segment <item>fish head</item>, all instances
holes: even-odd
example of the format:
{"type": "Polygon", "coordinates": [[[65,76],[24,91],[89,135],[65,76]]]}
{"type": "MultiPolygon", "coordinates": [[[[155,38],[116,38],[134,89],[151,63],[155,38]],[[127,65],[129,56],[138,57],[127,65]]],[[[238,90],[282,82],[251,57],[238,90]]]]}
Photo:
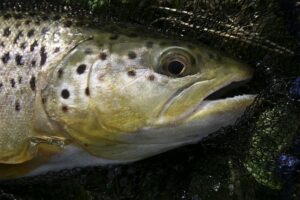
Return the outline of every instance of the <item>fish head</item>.
{"type": "Polygon", "coordinates": [[[218,98],[211,101],[209,97],[233,84],[250,80],[254,71],[248,66],[201,44],[193,44],[186,42],[145,38],[131,38],[124,36],[112,41],[109,35],[102,35],[101,37],[84,43],[75,48],[58,66],[48,87],[43,93],[48,99],[45,104],[45,109],[51,121],[57,123],[75,143],[97,157],[123,162],[137,160],[186,144],[193,143],[225,126],[232,125],[243,113],[246,107],[254,101],[254,95],[241,95],[228,98],[218,98]]]}

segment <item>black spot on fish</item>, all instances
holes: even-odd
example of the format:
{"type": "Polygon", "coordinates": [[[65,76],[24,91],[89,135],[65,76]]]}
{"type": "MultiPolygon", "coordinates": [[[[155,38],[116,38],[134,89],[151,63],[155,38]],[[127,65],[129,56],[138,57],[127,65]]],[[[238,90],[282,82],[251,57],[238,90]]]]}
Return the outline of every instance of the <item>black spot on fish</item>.
{"type": "Polygon", "coordinates": [[[85,92],[86,96],[90,96],[90,91],[88,87],[85,89],[85,92]]]}
{"type": "Polygon", "coordinates": [[[41,31],[42,35],[45,35],[49,30],[49,28],[48,27],[44,27],[44,29],[43,27],[41,31]]]}
{"type": "Polygon", "coordinates": [[[4,37],[8,37],[11,33],[11,31],[9,27],[6,27],[3,31],[3,35],[4,37]]]}
{"type": "Polygon", "coordinates": [[[15,58],[15,61],[17,65],[24,65],[23,57],[19,54],[17,54],[15,58]]]}
{"type": "Polygon", "coordinates": [[[72,21],[68,20],[65,22],[64,21],[64,26],[67,27],[71,27],[72,23],[72,21]]]}
{"type": "Polygon", "coordinates": [[[104,60],[102,61],[106,60],[107,56],[107,54],[103,52],[101,52],[99,56],[101,60],[104,60]]]}
{"type": "Polygon", "coordinates": [[[37,25],[40,25],[40,20],[36,19],[38,20],[36,20],[33,22],[37,25]]]}
{"type": "Polygon", "coordinates": [[[131,69],[127,72],[128,76],[135,76],[136,75],[136,71],[133,69],[131,69]]]}
{"type": "Polygon", "coordinates": [[[68,107],[65,105],[62,106],[62,111],[64,112],[68,112],[68,107]]]}
{"type": "Polygon", "coordinates": [[[27,20],[23,23],[25,23],[25,25],[29,25],[31,22],[31,20],[27,20]]]}
{"type": "Polygon", "coordinates": [[[135,59],[137,56],[135,52],[131,51],[128,53],[128,58],[131,59],[135,59]]]}
{"type": "Polygon", "coordinates": [[[87,66],[84,64],[82,64],[78,66],[77,70],[76,70],[78,74],[83,74],[85,71],[87,66]]]}
{"type": "Polygon", "coordinates": [[[29,38],[33,36],[35,31],[33,30],[35,29],[30,29],[27,34],[27,38],[28,36],[29,38]]]}
{"type": "Polygon", "coordinates": [[[152,41],[148,41],[147,43],[146,41],[146,47],[148,48],[152,48],[154,44],[152,41]]]}
{"type": "Polygon", "coordinates": [[[86,48],[84,52],[86,52],[84,53],[88,55],[93,53],[92,49],[90,48],[86,48]]]}
{"type": "Polygon", "coordinates": [[[31,62],[31,66],[34,67],[36,66],[36,60],[32,60],[31,62]]]}
{"type": "Polygon", "coordinates": [[[18,29],[21,25],[20,21],[19,23],[18,21],[15,25],[16,28],[18,29]]]}
{"type": "Polygon", "coordinates": [[[15,109],[16,111],[20,111],[21,109],[21,108],[20,104],[18,100],[16,100],[15,105],[15,109]]]}
{"type": "Polygon", "coordinates": [[[57,73],[58,73],[58,78],[62,78],[63,74],[63,69],[59,69],[57,73]]]}
{"type": "Polygon", "coordinates": [[[56,53],[60,51],[60,49],[61,48],[57,47],[54,49],[54,53],[56,53]]]}
{"type": "Polygon", "coordinates": [[[47,54],[44,46],[42,46],[40,52],[41,59],[40,64],[40,66],[43,66],[46,62],[47,58],[47,54]]]}
{"type": "Polygon", "coordinates": [[[3,60],[1,61],[5,64],[7,64],[10,59],[10,55],[8,51],[7,53],[4,54],[1,59],[3,60]]]}
{"type": "Polygon", "coordinates": [[[23,31],[19,31],[15,38],[14,39],[14,44],[16,44],[20,38],[20,37],[24,36],[23,33],[23,31]]]}
{"type": "Polygon", "coordinates": [[[18,79],[18,83],[21,84],[22,84],[22,79],[21,75],[18,79]]]}
{"type": "Polygon", "coordinates": [[[30,51],[34,51],[34,49],[37,45],[38,47],[38,42],[35,40],[30,46],[30,51]]]}
{"type": "Polygon", "coordinates": [[[148,77],[148,78],[150,81],[154,81],[155,80],[155,76],[153,74],[148,77]]]}
{"type": "Polygon", "coordinates": [[[61,93],[62,98],[67,99],[70,97],[70,94],[68,90],[67,89],[63,89],[61,93]]]}
{"type": "Polygon", "coordinates": [[[111,40],[117,40],[119,36],[116,34],[112,35],[108,38],[111,40]]]}
{"type": "Polygon", "coordinates": [[[29,83],[30,85],[31,90],[34,91],[35,91],[36,87],[36,80],[35,76],[32,76],[29,83]]]}
{"type": "Polygon", "coordinates": [[[24,42],[20,44],[20,48],[23,49],[25,49],[27,47],[27,43],[25,42],[24,42]]]}
{"type": "Polygon", "coordinates": [[[0,42],[0,47],[3,47],[4,49],[5,45],[4,42],[0,42]]]}
{"type": "Polygon", "coordinates": [[[42,104],[45,104],[47,101],[48,100],[44,97],[42,97],[42,104]]]}
{"type": "Polygon", "coordinates": [[[3,83],[0,83],[0,93],[2,91],[3,83]]]}
{"type": "Polygon", "coordinates": [[[10,80],[11,86],[13,89],[15,86],[15,80],[13,79],[10,80]]]}

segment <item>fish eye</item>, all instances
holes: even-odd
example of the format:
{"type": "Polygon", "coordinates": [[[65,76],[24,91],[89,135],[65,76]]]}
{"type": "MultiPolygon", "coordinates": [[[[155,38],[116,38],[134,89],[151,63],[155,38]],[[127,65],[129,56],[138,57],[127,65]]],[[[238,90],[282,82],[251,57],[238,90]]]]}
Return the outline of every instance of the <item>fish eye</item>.
{"type": "Polygon", "coordinates": [[[175,60],[170,60],[170,61],[164,64],[164,70],[169,74],[173,76],[179,76],[183,74],[184,74],[185,71],[187,67],[185,62],[183,60],[179,59],[173,59],[175,60]]]}
{"type": "Polygon", "coordinates": [[[192,74],[195,70],[193,69],[195,65],[195,60],[191,53],[184,49],[178,48],[169,48],[161,54],[160,59],[159,69],[157,71],[162,74],[172,77],[181,77],[192,74]]]}

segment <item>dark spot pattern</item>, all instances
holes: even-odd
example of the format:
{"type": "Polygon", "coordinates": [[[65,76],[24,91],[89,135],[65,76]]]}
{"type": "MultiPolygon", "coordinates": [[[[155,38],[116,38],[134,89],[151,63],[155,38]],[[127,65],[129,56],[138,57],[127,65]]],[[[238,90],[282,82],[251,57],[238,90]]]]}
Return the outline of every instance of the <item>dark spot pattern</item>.
{"type": "Polygon", "coordinates": [[[3,31],[3,36],[5,37],[9,37],[11,33],[11,31],[9,27],[6,27],[3,31]]]}
{"type": "Polygon", "coordinates": [[[135,76],[136,75],[136,71],[133,69],[131,69],[126,73],[130,76],[135,76]]]}
{"type": "Polygon", "coordinates": [[[27,47],[27,43],[25,42],[24,42],[20,44],[20,48],[23,49],[25,49],[27,47]]]}
{"type": "Polygon", "coordinates": [[[2,91],[3,83],[0,83],[0,93],[2,91]]]}
{"type": "Polygon", "coordinates": [[[60,51],[60,49],[61,48],[57,47],[54,49],[54,53],[56,53],[60,51]]]}
{"type": "Polygon", "coordinates": [[[34,91],[36,90],[36,80],[35,76],[32,76],[29,83],[30,85],[31,90],[34,91]]]}
{"type": "Polygon", "coordinates": [[[84,53],[88,55],[93,53],[92,49],[90,48],[86,48],[84,52],[86,52],[84,53]]]}
{"type": "Polygon", "coordinates": [[[31,66],[34,67],[36,66],[36,60],[32,60],[31,62],[31,66]]]}
{"type": "Polygon", "coordinates": [[[48,27],[44,27],[44,29],[43,27],[41,31],[42,35],[45,35],[49,30],[49,28],[48,27]]]}
{"type": "Polygon", "coordinates": [[[13,79],[10,80],[11,86],[13,88],[15,88],[15,80],[13,79]]]}
{"type": "Polygon", "coordinates": [[[24,65],[23,57],[19,54],[17,54],[15,58],[15,60],[16,64],[20,66],[20,65],[24,65]]]}
{"type": "Polygon", "coordinates": [[[7,53],[4,54],[1,59],[3,60],[1,61],[5,64],[7,64],[10,59],[10,55],[8,51],[7,53]]]}
{"type": "Polygon", "coordinates": [[[67,89],[63,89],[61,93],[62,98],[67,99],[70,97],[70,93],[67,89]]]}
{"type": "Polygon", "coordinates": [[[76,70],[78,74],[83,74],[85,71],[87,67],[85,64],[82,64],[78,66],[77,70],[76,70]]]}
{"type": "Polygon", "coordinates": [[[64,112],[68,112],[68,107],[65,105],[62,106],[62,111],[64,112]]]}
{"type": "Polygon", "coordinates": [[[128,58],[131,59],[135,59],[137,56],[135,52],[131,51],[128,53],[128,58]]]}
{"type": "Polygon", "coordinates": [[[17,44],[18,40],[22,37],[24,36],[23,33],[23,31],[19,31],[15,38],[14,39],[14,44],[17,44]]]}
{"type": "Polygon", "coordinates": [[[58,73],[58,78],[62,78],[63,74],[63,69],[59,69],[57,73],[58,73]]]}
{"type": "Polygon", "coordinates": [[[85,92],[86,96],[90,96],[90,91],[88,87],[85,89],[85,92]]]}
{"type": "Polygon", "coordinates": [[[16,111],[20,111],[21,109],[20,102],[17,100],[16,99],[15,105],[15,109],[16,111]]]}
{"type": "Polygon", "coordinates": [[[155,76],[153,74],[148,77],[148,78],[150,81],[154,81],[155,80],[155,76]]]}
{"type": "Polygon", "coordinates": [[[18,79],[18,83],[21,84],[22,84],[22,79],[21,75],[18,79]]]}
{"type": "Polygon", "coordinates": [[[4,42],[0,42],[0,46],[4,48],[5,46],[4,42]]]}
{"type": "Polygon", "coordinates": [[[25,25],[29,25],[31,22],[31,20],[26,20],[25,23],[25,25]]]}
{"type": "Polygon", "coordinates": [[[101,52],[99,56],[101,60],[104,60],[102,61],[106,60],[107,56],[107,54],[103,52],[101,52]]]}
{"type": "Polygon", "coordinates": [[[30,50],[31,52],[34,51],[35,47],[39,46],[38,45],[38,42],[35,40],[30,46],[30,50]]]}
{"type": "Polygon", "coordinates": [[[41,59],[40,64],[40,66],[43,66],[46,62],[47,58],[47,54],[44,46],[42,46],[40,52],[41,59]]]}
{"type": "Polygon", "coordinates": [[[35,32],[34,29],[30,29],[27,34],[28,39],[29,38],[33,36],[35,32]]]}

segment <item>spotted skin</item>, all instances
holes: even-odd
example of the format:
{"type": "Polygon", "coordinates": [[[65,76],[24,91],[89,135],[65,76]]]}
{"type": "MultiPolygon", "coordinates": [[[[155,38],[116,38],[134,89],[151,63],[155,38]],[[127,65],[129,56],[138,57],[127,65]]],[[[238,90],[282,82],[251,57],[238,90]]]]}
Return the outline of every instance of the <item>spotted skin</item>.
{"type": "MultiPolygon", "coordinates": [[[[76,21],[64,16],[41,13],[22,13],[10,12],[1,14],[0,23],[0,88],[0,179],[13,178],[42,171],[51,171],[53,163],[60,162],[55,169],[65,167],[63,155],[74,156],[73,160],[77,166],[86,166],[80,159],[89,160],[90,165],[100,163],[99,159],[107,160],[107,163],[123,163],[141,159],[187,144],[193,143],[224,126],[233,124],[254,99],[254,95],[246,95],[213,101],[205,100],[207,96],[232,83],[250,79],[253,72],[248,66],[223,55],[203,45],[195,45],[188,42],[178,42],[163,38],[151,37],[123,31],[113,31],[98,27],[77,25],[76,21]],[[40,165],[46,166],[41,171],[40,165]]],[[[73,163],[67,163],[68,168],[73,163]]]]}
{"type": "Polygon", "coordinates": [[[73,48],[81,41],[84,40],[84,36],[79,33],[76,29],[63,26],[65,19],[54,20],[54,16],[48,20],[43,20],[41,15],[31,16],[21,13],[6,13],[0,16],[0,26],[2,30],[0,33],[0,58],[0,82],[1,86],[0,99],[0,153],[0,163],[20,163],[32,158],[35,153],[36,149],[30,146],[29,138],[37,136],[32,123],[34,116],[34,104],[36,100],[36,91],[39,74],[47,72],[73,48]]]}

